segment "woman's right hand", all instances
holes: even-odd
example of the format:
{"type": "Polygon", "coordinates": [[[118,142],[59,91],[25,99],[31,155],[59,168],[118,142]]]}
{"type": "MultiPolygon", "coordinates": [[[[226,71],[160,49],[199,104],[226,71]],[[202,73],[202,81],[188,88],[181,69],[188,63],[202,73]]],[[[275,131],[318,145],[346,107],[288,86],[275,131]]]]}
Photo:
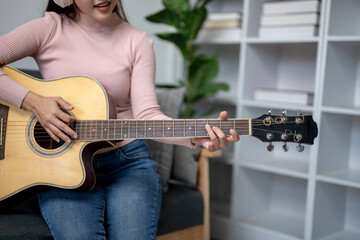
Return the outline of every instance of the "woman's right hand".
{"type": "Polygon", "coordinates": [[[59,142],[61,138],[64,142],[69,142],[72,140],[65,134],[67,134],[76,140],[77,135],[66,123],[74,122],[75,118],[65,113],[62,109],[69,111],[73,109],[73,106],[60,97],[45,97],[32,92],[29,92],[24,99],[21,106],[23,109],[31,111],[37,118],[40,123],[53,140],[59,142]]]}

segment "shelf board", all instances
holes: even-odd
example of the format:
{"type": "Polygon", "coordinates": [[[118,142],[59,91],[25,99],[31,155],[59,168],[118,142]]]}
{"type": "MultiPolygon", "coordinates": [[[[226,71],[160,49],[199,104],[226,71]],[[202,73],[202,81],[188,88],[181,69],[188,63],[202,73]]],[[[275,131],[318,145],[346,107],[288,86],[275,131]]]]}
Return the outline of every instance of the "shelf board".
{"type": "Polygon", "coordinates": [[[281,110],[285,108],[287,110],[291,110],[295,111],[300,110],[303,112],[313,112],[313,106],[305,105],[288,104],[284,103],[270,102],[257,101],[253,100],[243,100],[242,102],[245,107],[250,107],[270,109],[279,109],[281,110]]]}
{"type": "Polygon", "coordinates": [[[250,38],[245,38],[245,42],[252,44],[264,44],[283,43],[317,43],[319,42],[319,38],[318,37],[300,38],[266,38],[252,37],[248,37],[250,38]]]}
{"type": "Polygon", "coordinates": [[[320,239],[318,240],[340,240],[338,239],[345,240],[359,240],[360,238],[360,233],[358,233],[347,231],[340,231],[320,239]]]}
{"type": "MultiPolygon", "coordinates": [[[[301,240],[304,238],[288,234],[289,231],[278,231],[272,228],[268,228],[269,223],[261,224],[254,224],[254,222],[249,223],[248,221],[241,221],[234,219],[215,214],[211,214],[211,237],[217,239],[223,239],[225,235],[227,237],[224,239],[243,239],[252,240],[265,239],[288,240],[301,240]]],[[[289,223],[289,217],[281,221],[286,223],[282,227],[286,228],[290,225],[295,225],[295,228],[298,228],[302,230],[297,229],[295,233],[303,236],[302,232],[303,224],[301,220],[290,220],[291,223],[289,223]]],[[[271,219],[274,215],[270,216],[271,221],[277,221],[279,218],[271,219]]]]}
{"type": "Polygon", "coordinates": [[[322,106],[322,111],[326,113],[332,113],[336,114],[351,115],[360,116],[360,108],[350,107],[331,106],[324,106],[323,108],[322,106]]]}
{"type": "Polygon", "coordinates": [[[304,220],[299,218],[283,214],[275,213],[271,212],[267,212],[262,214],[254,216],[241,220],[242,223],[248,224],[267,229],[272,231],[281,233],[297,238],[302,239],[304,234],[304,220]]]}
{"type": "Polygon", "coordinates": [[[308,162],[303,160],[285,159],[281,159],[278,158],[274,159],[256,159],[244,161],[240,161],[240,166],[246,168],[262,171],[293,177],[304,179],[308,179],[308,162]]]}
{"type": "Polygon", "coordinates": [[[328,36],[327,39],[328,41],[333,42],[360,42],[360,36],[328,36]]]}
{"type": "Polygon", "coordinates": [[[340,170],[326,173],[322,173],[318,174],[317,179],[319,181],[335,184],[344,186],[349,187],[357,188],[360,189],[360,168],[359,170],[349,169],[342,169],[344,170],[340,170]]]}

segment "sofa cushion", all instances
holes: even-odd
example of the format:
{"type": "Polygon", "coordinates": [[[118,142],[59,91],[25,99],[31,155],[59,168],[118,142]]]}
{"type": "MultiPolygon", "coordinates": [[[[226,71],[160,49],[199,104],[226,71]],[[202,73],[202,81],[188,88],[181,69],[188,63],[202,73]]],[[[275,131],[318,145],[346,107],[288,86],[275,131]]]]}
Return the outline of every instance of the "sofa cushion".
{"type": "Polygon", "coordinates": [[[181,146],[174,146],[174,156],[173,165],[169,182],[174,180],[178,182],[182,182],[188,185],[197,186],[198,168],[198,164],[197,160],[199,156],[201,150],[200,146],[192,149],[187,147],[181,146]]]}
{"type": "MultiPolygon", "coordinates": [[[[169,184],[168,191],[163,196],[162,208],[159,221],[157,235],[160,235],[203,224],[204,208],[202,195],[200,191],[194,188],[173,184],[169,184]]],[[[37,198],[33,198],[9,210],[2,210],[0,214],[0,240],[20,240],[24,239],[35,240],[52,240],[52,237],[46,223],[43,219],[40,212],[37,200],[37,198]]]]}
{"type": "MultiPolygon", "coordinates": [[[[167,191],[168,183],[172,167],[174,149],[174,145],[170,144],[166,144],[158,142],[152,140],[148,140],[147,142],[153,154],[153,158],[158,162],[158,172],[162,180],[162,185],[164,193],[167,191]]],[[[158,102],[160,106],[160,109],[163,113],[172,118],[178,118],[185,91],[185,88],[177,88],[173,89],[161,91],[157,94],[158,102]]]]}
{"type": "Polygon", "coordinates": [[[35,197],[9,210],[2,210],[0,214],[0,240],[19,240],[23,239],[38,240],[53,240],[52,236],[46,223],[42,217],[40,211],[36,197],[35,197]]]}
{"type": "Polygon", "coordinates": [[[163,200],[158,227],[157,235],[161,235],[175,231],[181,230],[186,228],[203,224],[204,208],[203,197],[201,193],[198,189],[175,184],[169,184],[168,190],[163,196],[163,200]]]}

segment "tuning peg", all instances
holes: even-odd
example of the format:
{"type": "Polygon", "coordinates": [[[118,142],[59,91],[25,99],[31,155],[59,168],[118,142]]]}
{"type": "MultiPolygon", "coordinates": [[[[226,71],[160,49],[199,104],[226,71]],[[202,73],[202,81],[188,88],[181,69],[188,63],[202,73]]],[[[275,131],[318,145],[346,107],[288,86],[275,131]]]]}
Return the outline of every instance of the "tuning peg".
{"type": "Polygon", "coordinates": [[[274,146],[271,141],[267,147],[267,149],[270,153],[271,152],[274,150],[274,146]]]}
{"type": "Polygon", "coordinates": [[[288,151],[288,147],[286,142],[284,142],[284,144],[282,146],[283,151],[286,152],[288,151]]]}
{"type": "Polygon", "coordinates": [[[296,147],[297,151],[299,152],[303,152],[305,148],[303,145],[302,146],[300,142],[296,147]]]}
{"type": "Polygon", "coordinates": [[[282,111],[281,122],[284,123],[287,119],[287,110],[283,109],[282,111]]]}
{"type": "Polygon", "coordinates": [[[297,116],[295,122],[298,124],[300,124],[304,122],[304,118],[302,113],[299,109],[297,112],[297,116]]]}

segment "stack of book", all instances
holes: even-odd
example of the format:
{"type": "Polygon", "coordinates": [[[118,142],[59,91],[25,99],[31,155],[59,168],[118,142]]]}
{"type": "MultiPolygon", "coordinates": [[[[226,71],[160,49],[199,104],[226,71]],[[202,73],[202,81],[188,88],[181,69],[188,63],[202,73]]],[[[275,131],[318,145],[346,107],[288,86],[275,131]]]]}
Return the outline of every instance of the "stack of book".
{"type": "Polygon", "coordinates": [[[204,29],[215,29],[234,28],[241,28],[242,22],[242,18],[240,13],[234,12],[233,13],[229,12],[227,13],[209,13],[209,14],[204,24],[204,29]]]}
{"type": "Polygon", "coordinates": [[[223,12],[221,13],[209,13],[208,17],[204,23],[203,28],[200,32],[198,37],[199,41],[208,42],[233,42],[239,41],[241,33],[242,19],[242,14],[235,12],[223,12]]]}
{"type": "Polygon", "coordinates": [[[311,105],[313,104],[314,96],[313,92],[303,91],[299,90],[281,89],[263,88],[259,88],[255,90],[255,97],[254,95],[255,100],[262,101],[266,101],[295,104],[307,105],[311,105]]]}
{"type": "Polygon", "coordinates": [[[259,37],[308,37],[312,37],[317,35],[320,16],[320,0],[290,0],[285,1],[267,2],[263,3],[259,31],[259,37]]]}

